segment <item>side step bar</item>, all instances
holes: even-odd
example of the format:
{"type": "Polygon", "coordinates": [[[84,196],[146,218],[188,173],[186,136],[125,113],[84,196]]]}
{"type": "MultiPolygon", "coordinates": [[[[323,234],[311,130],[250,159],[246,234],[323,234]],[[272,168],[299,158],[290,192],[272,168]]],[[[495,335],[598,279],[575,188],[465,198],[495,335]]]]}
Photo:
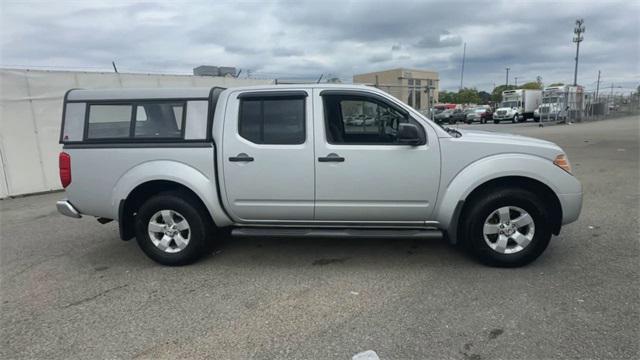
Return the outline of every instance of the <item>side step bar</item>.
{"type": "Polygon", "coordinates": [[[443,237],[443,231],[436,229],[342,229],[320,228],[281,228],[259,227],[243,227],[232,229],[231,235],[238,237],[311,237],[334,238],[387,238],[438,239],[443,237]]]}

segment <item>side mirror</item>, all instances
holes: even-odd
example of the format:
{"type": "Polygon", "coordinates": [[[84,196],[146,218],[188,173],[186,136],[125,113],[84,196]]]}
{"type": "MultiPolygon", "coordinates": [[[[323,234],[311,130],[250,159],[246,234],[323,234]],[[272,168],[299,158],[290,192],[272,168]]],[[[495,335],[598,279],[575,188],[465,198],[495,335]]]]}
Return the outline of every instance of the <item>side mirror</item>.
{"type": "Polygon", "coordinates": [[[399,125],[397,138],[400,143],[411,145],[415,146],[423,144],[423,138],[418,128],[415,124],[407,123],[400,123],[399,125]]]}

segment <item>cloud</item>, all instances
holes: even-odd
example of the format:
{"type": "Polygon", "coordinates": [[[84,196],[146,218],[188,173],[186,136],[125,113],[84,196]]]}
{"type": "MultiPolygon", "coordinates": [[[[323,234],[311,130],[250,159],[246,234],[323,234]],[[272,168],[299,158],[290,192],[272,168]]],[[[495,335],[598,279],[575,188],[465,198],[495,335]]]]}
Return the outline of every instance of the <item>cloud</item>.
{"type": "Polygon", "coordinates": [[[354,0],[311,2],[214,2],[193,0],[188,3],[157,1],[107,1],[88,0],[54,2],[35,7],[32,2],[4,2],[0,14],[0,64],[5,65],[45,66],[55,68],[92,68],[109,70],[111,61],[116,58],[120,71],[190,73],[192,68],[202,64],[235,66],[262,77],[312,77],[332,73],[349,82],[353,74],[399,67],[423,68],[440,72],[441,87],[456,89],[459,85],[463,41],[467,43],[464,85],[490,90],[493,85],[504,83],[505,67],[511,67],[510,75],[524,82],[541,75],[546,83],[572,81],[575,51],[571,38],[575,19],[583,16],[587,30],[580,54],[579,83],[594,88],[598,69],[602,71],[602,87],[614,82],[635,88],[640,80],[640,53],[638,45],[640,2],[582,2],[578,8],[573,2],[419,1],[386,1],[366,2],[354,0]],[[551,7],[554,11],[540,11],[551,7]]]}
{"type": "Polygon", "coordinates": [[[423,36],[414,46],[421,48],[437,48],[459,46],[462,42],[462,38],[458,35],[451,34],[447,31],[443,31],[438,34],[432,34],[423,36]]]}

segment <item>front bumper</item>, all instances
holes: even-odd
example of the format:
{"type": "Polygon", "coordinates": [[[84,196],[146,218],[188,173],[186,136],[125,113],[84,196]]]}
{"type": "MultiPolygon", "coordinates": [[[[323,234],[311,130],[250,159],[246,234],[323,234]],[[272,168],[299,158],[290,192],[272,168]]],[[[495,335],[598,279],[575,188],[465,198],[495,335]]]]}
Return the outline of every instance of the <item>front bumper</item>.
{"type": "Polygon", "coordinates": [[[81,218],[81,215],[70,202],[65,199],[66,200],[63,200],[57,201],[56,205],[58,212],[62,214],[63,215],[75,218],[81,218]]]}
{"type": "Polygon", "coordinates": [[[562,226],[573,222],[577,220],[581,212],[582,205],[583,193],[579,192],[580,193],[560,194],[558,196],[561,204],[562,210],[562,226]]]}

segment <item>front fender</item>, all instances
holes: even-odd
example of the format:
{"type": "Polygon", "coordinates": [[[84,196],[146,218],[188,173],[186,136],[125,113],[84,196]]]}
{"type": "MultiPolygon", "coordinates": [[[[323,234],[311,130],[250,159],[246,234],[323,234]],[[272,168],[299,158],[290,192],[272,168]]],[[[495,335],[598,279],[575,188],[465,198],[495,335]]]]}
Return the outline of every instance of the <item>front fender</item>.
{"type": "Polygon", "coordinates": [[[444,230],[457,225],[457,216],[460,212],[460,206],[474,189],[489,181],[504,177],[516,176],[534,179],[548,186],[556,195],[577,193],[581,191],[581,186],[577,179],[555,165],[548,159],[533,155],[525,154],[499,154],[480,159],[470,164],[457,173],[448,183],[440,198],[436,207],[436,219],[444,230]]]}
{"type": "Polygon", "coordinates": [[[210,214],[218,226],[225,226],[232,223],[226,216],[217,197],[216,189],[215,176],[210,178],[195,168],[181,162],[168,160],[156,160],[139,164],[125,172],[118,180],[113,190],[111,198],[113,208],[117,208],[122,200],[126,199],[133,190],[140,185],[150,181],[158,180],[171,181],[182,185],[190,189],[202,200],[210,214]]]}

